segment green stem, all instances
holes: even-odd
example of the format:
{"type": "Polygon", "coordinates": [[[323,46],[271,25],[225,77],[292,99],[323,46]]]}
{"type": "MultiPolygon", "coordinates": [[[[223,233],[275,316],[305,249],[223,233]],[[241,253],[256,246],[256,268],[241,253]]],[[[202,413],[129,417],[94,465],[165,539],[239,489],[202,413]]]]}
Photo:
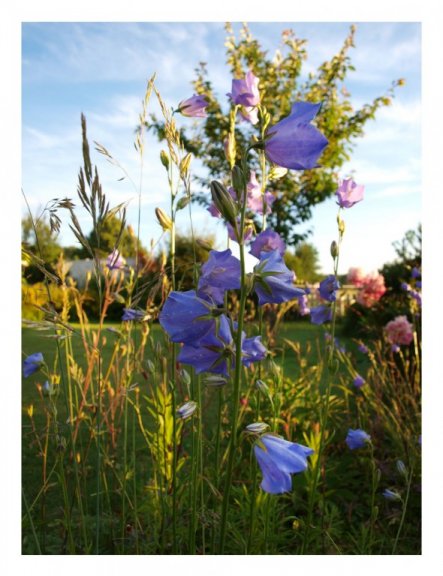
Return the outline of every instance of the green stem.
{"type": "Polygon", "coordinates": [[[35,542],[38,553],[40,556],[42,553],[37,534],[35,528],[30,509],[29,508],[22,485],[22,496],[23,500],[31,527],[35,542]]]}
{"type": "Polygon", "coordinates": [[[401,531],[403,527],[407,509],[408,499],[409,501],[410,490],[412,482],[413,473],[412,466],[408,481],[406,495],[403,504],[402,514],[399,526],[394,544],[392,551],[393,556],[396,552],[397,547],[401,531]]]}

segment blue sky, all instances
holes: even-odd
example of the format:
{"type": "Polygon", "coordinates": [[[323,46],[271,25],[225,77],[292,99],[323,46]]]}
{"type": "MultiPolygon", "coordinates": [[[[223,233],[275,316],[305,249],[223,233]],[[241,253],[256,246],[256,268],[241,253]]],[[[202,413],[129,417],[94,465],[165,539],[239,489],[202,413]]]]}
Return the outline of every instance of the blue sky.
{"type": "MultiPolygon", "coordinates": [[[[157,73],[157,88],[171,107],[192,94],[191,82],[197,62],[206,61],[215,90],[221,97],[230,90],[231,78],[225,62],[224,31],[222,22],[124,23],[22,23],[22,186],[35,213],[54,197],[76,197],[77,174],[81,161],[80,112],[87,116],[89,140],[104,144],[138,183],[140,170],[133,144],[134,132],[147,80],[153,72],[157,73]]],[[[368,272],[395,258],[392,244],[421,221],[421,30],[420,23],[357,22],[356,47],[350,52],[356,71],[350,73],[345,84],[356,107],[384,93],[394,79],[405,78],[407,84],[398,90],[392,106],[380,110],[375,121],[368,122],[365,137],[358,142],[352,161],[343,168],[342,177],[352,173],[356,181],[366,186],[366,200],[345,213],[347,231],[341,256],[340,272],[344,274],[350,266],[361,266],[368,272]]],[[[272,54],[280,45],[281,30],[292,27],[298,36],[307,39],[308,56],[303,73],[307,74],[339,50],[351,23],[276,23],[250,22],[250,30],[272,54]]],[[[145,245],[159,238],[161,231],[153,215],[156,205],[168,209],[168,189],[164,171],[157,159],[161,145],[149,136],[143,174],[141,239],[145,245]]],[[[331,198],[313,210],[313,219],[301,228],[312,230],[311,240],[319,250],[323,272],[329,272],[332,264],[329,254],[330,243],[336,236],[336,202],[331,198]]],[[[93,161],[98,164],[105,192],[113,205],[129,200],[128,219],[136,223],[138,195],[128,180],[117,181],[123,174],[94,151],[93,161]]],[[[214,231],[214,221],[203,209],[194,209],[195,223],[199,231],[214,231]]],[[[63,244],[75,243],[66,225],[60,237],[63,244]]],[[[185,218],[180,224],[184,231],[189,227],[185,218]]],[[[158,107],[153,98],[150,110],[157,111],[158,107]]],[[[85,229],[89,231],[88,221],[83,219],[85,229]]],[[[190,125],[191,119],[178,120],[190,125]]]]}

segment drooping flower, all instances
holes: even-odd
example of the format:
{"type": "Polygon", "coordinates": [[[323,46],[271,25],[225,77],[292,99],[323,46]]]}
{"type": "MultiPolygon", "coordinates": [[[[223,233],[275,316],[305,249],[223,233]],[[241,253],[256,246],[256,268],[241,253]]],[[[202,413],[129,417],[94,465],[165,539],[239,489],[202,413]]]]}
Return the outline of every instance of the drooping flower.
{"type": "Polygon", "coordinates": [[[255,337],[245,338],[242,344],[242,363],[248,368],[252,362],[263,360],[266,356],[268,351],[267,351],[266,347],[262,344],[260,335],[255,337]]]}
{"type": "Polygon", "coordinates": [[[330,322],[332,319],[332,310],[330,306],[321,305],[311,308],[310,312],[311,314],[311,323],[318,325],[324,324],[326,322],[330,322]]]}
{"type": "Polygon", "coordinates": [[[232,82],[232,92],[228,94],[234,104],[246,107],[256,107],[260,102],[260,96],[258,88],[259,78],[254,75],[252,71],[248,71],[244,79],[234,79],[232,82]]]}
{"type": "Polygon", "coordinates": [[[249,122],[253,125],[257,124],[258,122],[258,111],[256,107],[242,107],[239,111],[241,119],[245,121],[249,122]]]}
{"type": "Polygon", "coordinates": [[[303,295],[298,297],[299,313],[302,316],[308,315],[311,311],[310,307],[309,306],[307,293],[303,295]]]}
{"type": "Polygon", "coordinates": [[[390,501],[397,502],[401,501],[402,499],[400,495],[396,492],[389,489],[385,489],[382,494],[384,498],[390,501]]]}
{"type": "Polygon", "coordinates": [[[145,317],[146,313],[140,310],[128,308],[124,308],[122,317],[122,321],[142,321],[145,317]]]}
{"type": "Polygon", "coordinates": [[[328,142],[324,135],[310,123],[319,111],[321,104],[315,104],[307,102],[298,102],[293,105],[290,115],[268,129],[265,145],[265,153],[268,159],[275,164],[289,169],[302,170],[315,168],[319,157],[328,142]]]}
{"type": "Polygon", "coordinates": [[[106,260],[106,265],[109,269],[110,270],[119,270],[123,269],[126,263],[125,259],[121,256],[119,250],[115,249],[108,256],[106,260]]]}
{"type": "Polygon", "coordinates": [[[190,343],[196,345],[207,333],[215,330],[216,319],[212,314],[214,307],[210,302],[197,296],[195,289],[183,292],[178,292],[174,291],[170,293],[159,316],[159,321],[164,330],[167,332],[172,342],[177,342],[190,343]]]}
{"type": "Polygon", "coordinates": [[[247,185],[247,205],[248,209],[257,214],[263,214],[263,207],[265,204],[265,213],[270,215],[272,203],[275,201],[275,196],[271,192],[267,191],[262,195],[261,185],[257,182],[255,171],[251,171],[249,181],[247,185]]]}
{"type": "Polygon", "coordinates": [[[363,200],[364,192],[364,185],[358,185],[351,179],[345,179],[340,181],[336,193],[338,201],[338,205],[342,208],[349,208],[353,206],[357,203],[363,200]]]}
{"type": "Polygon", "coordinates": [[[360,429],[353,430],[349,429],[346,439],[346,443],[351,450],[357,449],[365,447],[370,440],[370,436],[364,431],[360,429]]]}
{"type": "Polygon", "coordinates": [[[265,492],[273,494],[278,494],[290,491],[292,487],[291,474],[306,471],[308,464],[307,457],[315,452],[310,448],[283,439],[283,438],[267,434],[263,434],[254,446],[254,452],[263,475],[261,487],[265,492]]]}
{"type": "Polygon", "coordinates": [[[269,228],[264,231],[258,234],[254,241],[251,244],[250,249],[250,253],[257,258],[260,258],[260,253],[265,252],[270,252],[276,249],[282,257],[286,251],[286,247],[285,243],[278,233],[269,228]]]}
{"type": "Polygon", "coordinates": [[[261,252],[259,257],[260,261],[254,268],[254,288],[258,296],[258,300],[260,305],[268,303],[279,303],[291,300],[305,294],[304,290],[295,287],[293,283],[295,278],[295,274],[287,268],[278,250],[273,250],[270,252],[261,252]]]}
{"type": "Polygon", "coordinates": [[[194,117],[203,118],[207,117],[206,108],[209,103],[205,96],[199,95],[194,94],[193,96],[187,99],[180,102],[178,106],[178,112],[187,117],[194,117]]]}
{"type": "Polygon", "coordinates": [[[360,388],[365,384],[365,380],[364,379],[361,375],[357,374],[353,381],[353,383],[356,388],[360,388]]]}
{"type": "Polygon", "coordinates": [[[413,338],[413,327],[411,323],[410,324],[405,315],[397,317],[393,320],[387,323],[385,330],[387,337],[389,341],[392,345],[408,345],[412,342],[413,338]]]}
{"type": "Polygon", "coordinates": [[[24,359],[23,364],[23,376],[26,378],[38,371],[44,362],[43,354],[41,352],[37,352],[30,355],[24,359]]]}
{"type": "Polygon", "coordinates": [[[220,304],[224,302],[224,294],[226,290],[235,289],[239,289],[241,284],[240,278],[241,276],[241,267],[240,262],[232,253],[230,249],[223,251],[219,251],[211,250],[207,261],[202,267],[197,293],[200,297],[204,294],[211,297],[215,303],[220,304]]]}
{"type": "Polygon", "coordinates": [[[330,275],[320,282],[319,289],[319,293],[322,298],[330,302],[334,302],[336,299],[336,291],[340,288],[340,284],[334,275],[330,275]]]}
{"type": "Polygon", "coordinates": [[[413,267],[412,271],[411,272],[411,277],[415,279],[421,277],[421,273],[419,269],[417,267],[413,267]]]}
{"type": "Polygon", "coordinates": [[[177,413],[180,418],[184,420],[192,416],[196,410],[197,408],[197,403],[194,401],[188,401],[177,409],[177,413]]]}

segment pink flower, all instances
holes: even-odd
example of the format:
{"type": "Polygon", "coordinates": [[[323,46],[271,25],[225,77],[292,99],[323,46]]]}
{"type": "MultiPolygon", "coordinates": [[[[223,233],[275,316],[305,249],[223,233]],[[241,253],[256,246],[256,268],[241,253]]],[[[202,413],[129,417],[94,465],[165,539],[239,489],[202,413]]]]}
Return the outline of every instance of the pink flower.
{"type": "Polygon", "coordinates": [[[263,203],[265,202],[266,210],[266,214],[271,214],[271,206],[275,199],[274,195],[270,192],[265,191],[264,196],[264,202],[263,201],[263,196],[261,190],[261,186],[256,178],[255,171],[251,171],[249,181],[247,185],[247,205],[250,210],[254,212],[259,214],[263,214],[263,203]]]}
{"type": "Polygon", "coordinates": [[[185,100],[180,102],[178,106],[178,111],[183,115],[188,117],[192,117],[205,118],[207,115],[205,110],[209,103],[204,95],[193,95],[193,96],[185,100]]]}
{"type": "Polygon", "coordinates": [[[380,300],[386,291],[386,289],[383,276],[377,272],[373,272],[372,274],[368,274],[361,282],[361,289],[357,297],[357,302],[366,307],[370,307],[380,300]]]}
{"type": "Polygon", "coordinates": [[[243,120],[247,121],[254,125],[258,123],[258,112],[257,108],[253,107],[242,107],[239,112],[243,120]]]}
{"type": "Polygon", "coordinates": [[[353,267],[349,269],[347,277],[347,282],[356,286],[362,286],[365,275],[362,269],[360,268],[353,267]]]}
{"type": "Polygon", "coordinates": [[[405,316],[398,316],[393,320],[388,323],[385,327],[385,331],[389,342],[393,345],[408,345],[412,342],[413,338],[413,328],[405,316]]]}
{"type": "Polygon", "coordinates": [[[232,82],[232,92],[227,96],[230,96],[234,104],[249,107],[256,107],[260,102],[260,96],[258,88],[259,78],[254,75],[252,71],[248,71],[244,79],[234,79],[232,82]]]}
{"type": "Polygon", "coordinates": [[[338,199],[338,203],[341,208],[350,208],[355,204],[363,200],[364,192],[364,186],[358,185],[351,179],[345,179],[340,181],[336,194],[338,199]]]}

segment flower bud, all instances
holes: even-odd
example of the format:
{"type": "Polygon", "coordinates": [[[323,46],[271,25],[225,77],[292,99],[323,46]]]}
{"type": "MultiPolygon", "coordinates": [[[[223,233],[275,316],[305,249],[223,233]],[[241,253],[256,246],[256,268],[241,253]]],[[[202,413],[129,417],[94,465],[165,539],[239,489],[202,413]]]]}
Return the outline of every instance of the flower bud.
{"type": "Polygon", "coordinates": [[[229,224],[235,225],[237,216],[238,214],[238,210],[234,202],[232,197],[223,185],[217,181],[211,181],[211,193],[214,204],[217,209],[222,215],[229,224]]]}
{"type": "Polygon", "coordinates": [[[401,475],[405,478],[407,478],[408,473],[405,465],[402,460],[397,460],[396,465],[398,471],[400,475],[401,475]]]}
{"type": "Polygon", "coordinates": [[[188,196],[184,196],[178,200],[177,205],[177,210],[180,210],[184,208],[188,205],[190,201],[190,197],[188,196]]]}
{"type": "Polygon", "coordinates": [[[160,225],[164,231],[167,231],[172,229],[172,221],[168,215],[160,208],[156,208],[155,211],[157,219],[160,225]]]}
{"type": "Polygon", "coordinates": [[[330,248],[330,252],[333,259],[337,258],[339,254],[339,249],[338,245],[336,241],[332,241],[330,248]]]}
{"type": "Polygon", "coordinates": [[[191,161],[192,157],[192,153],[189,153],[181,160],[179,168],[180,171],[180,175],[183,179],[188,174],[191,161]]]}
{"type": "Polygon", "coordinates": [[[166,151],[162,150],[160,153],[160,158],[161,162],[166,169],[167,171],[169,168],[169,166],[170,162],[169,157],[166,151]]]}
{"type": "Polygon", "coordinates": [[[401,495],[396,492],[392,491],[388,489],[385,489],[382,494],[383,494],[384,498],[385,498],[390,501],[397,502],[398,502],[402,500],[401,495]]]}
{"type": "Polygon", "coordinates": [[[197,408],[197,403],[193,401],[189,401],[181,406],[181,407],[177,409],[177,413],[180,418],[184,420],[192,416],[196,410],[197,408]]]}
{"type": "Polygon", "coordinates": [[[181,369],[180,372],[180,376],[183,383],[187,386],[189,386],[191,383],[191,378],[189,374],[185,369],[181,369]]]}
{"type": "Polygon", "coordinates": [[[269,180],[277,180],[281,178],[287,174],[288,170],[287,168],[282,167],[275,165],[273,165],[270,170],[268,176],[269,180]]]}
{"type": "Polygon", "coordinates": [[[227,380],[221,376],[219,375],[210,375],[212,376],[207,376],[203,381],[205,385],[212,387],[221,387],[227,384],[227,380]]]}
{"type": "Polygon", "coordinates": [[[232,170],[233,166],[234,168],[236,157],[236,143],[234,134],[229,133],[227,138],[224,142],[224,146],[225,154],[226,158],[232,170]]]}
{"type": "Polygon", "coordinates": [[[345,231],[345,223],[343,219],[342,220],[339,214],[337,217],[337,219],[338,229],[341,236],[343,236],[345,231]]]}
{"type": "Polygon", "coordinates": [[[243,192],[247,184],[246,181],[245,177],[243,172],[239,166],[234,166],[232,170],[232,182],[233,186],[237,193],[243,192]]]}
{"type": "Polygon", "coordinates": [[[261,434],[262,433],[267,429],[269,428],[269,425],[264,422],[256,422],[258,423],[253,423],[246,426],[246,430],[251,433],[257,434],[261,434]]]}
{"type": "Polygon", "coordinates": [[[257,380],[255,384],[256,389],[265,394],[265,395],[269,395],[269,388],[266,383],[261,380],[257,380]]]}

